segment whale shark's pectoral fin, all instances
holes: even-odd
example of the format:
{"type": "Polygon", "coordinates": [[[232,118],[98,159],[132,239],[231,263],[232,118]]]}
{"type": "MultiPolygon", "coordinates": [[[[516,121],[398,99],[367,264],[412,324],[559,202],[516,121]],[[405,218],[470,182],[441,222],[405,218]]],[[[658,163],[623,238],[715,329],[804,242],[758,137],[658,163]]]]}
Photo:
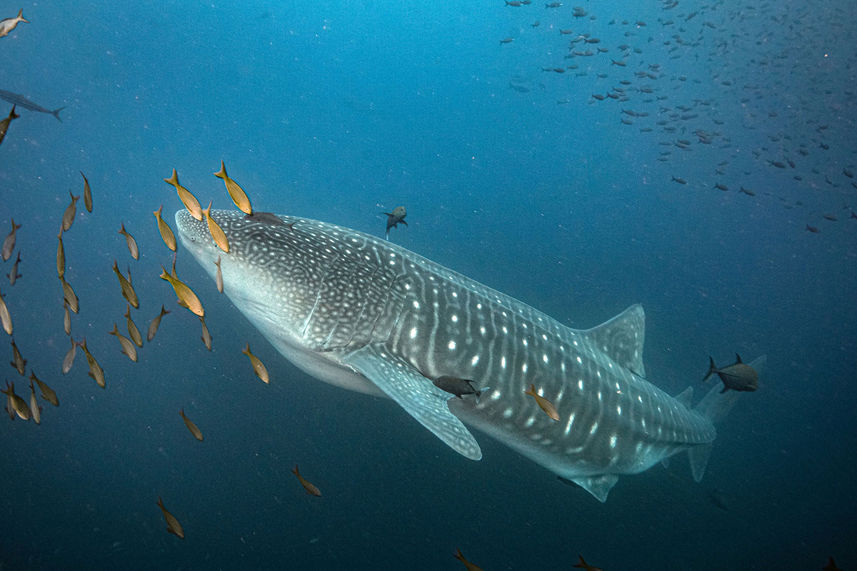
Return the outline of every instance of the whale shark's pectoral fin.
{"type": "Polygon", "coordinates": [[[391,353],[382,345],[367,345],[343,357],[342,362],[362,374],[402,407],[412,416],[450,447],[469,459],[480,460],[482,456],[481,450],[475,438],[459,419],[450,411],[447,403],[451,395],[435,386],[432,381],[425,377],[408,363],[391,353]]]}
{"type": "Polygon", "coordinates": [[[605,502],[610,491],[618,480],[618,475],[606,474],[601,476],[570,478],[570,480],[586,490],[602,503],[605,502]]]}

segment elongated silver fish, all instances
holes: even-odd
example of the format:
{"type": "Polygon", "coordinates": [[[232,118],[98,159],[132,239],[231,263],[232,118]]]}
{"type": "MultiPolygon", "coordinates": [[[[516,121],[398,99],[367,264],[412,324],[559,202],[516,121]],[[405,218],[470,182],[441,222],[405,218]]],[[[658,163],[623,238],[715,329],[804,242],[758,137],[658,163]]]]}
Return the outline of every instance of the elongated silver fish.
{"type": "MultiPolygon", "coordinates": [[[[602,325],[585,331],[571,329],[525,304],[385,240],[342,227],[307,219],[258,213],[248,216],[231,210],[210,213],[228,237],[230,251],[226,254],[215,245],[206,225],[182,210],[175,215],[181,242],[214,279],[218,256],[226,295],[284,356],[316,378],[352,390],[390,397],[449,446],[469,459],[479,460],[483,452],[464,422],[480,429],[563,478],[575,482],[603,502],[620,475],[638,473],[682,450],[689,452],[694,479],[702,478],[716,433],[714,422],[727,413],[738,393],[711,390],[694,409],[690,407],[690,388],[675,399],[643,379],[644,312],[637,304],[602,325]],[[466,379],[481,396],[462,394],[460,399],[432,381],[446,377],[466,379]],[[558,421],[540,409],[535,394],[554,405],[558,421]]],[[[764,358],[752,363],[757,371],[764,358]]]]}
{"type": "Polygon", "coordinates": [[[54,110],[50,110],[35,103],[22,95],[4,90],[0,90],[0,98],[1,98],[19,107],[32,111],[50,114],[54,116],[57,120],[62,121],[58,113],[66,107],[61,107],[54,110]]]}

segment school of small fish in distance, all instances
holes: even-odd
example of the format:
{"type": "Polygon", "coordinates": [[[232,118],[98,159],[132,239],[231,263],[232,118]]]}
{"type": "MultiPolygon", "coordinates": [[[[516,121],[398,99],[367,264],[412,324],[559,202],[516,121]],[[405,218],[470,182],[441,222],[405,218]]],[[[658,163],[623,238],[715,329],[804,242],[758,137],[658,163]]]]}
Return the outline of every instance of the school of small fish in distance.
{"type": "Polygon", "coordinates": [[[557,42],[532,69],[542,69],[543,83],[517,74],[510,79],[509,88],[527,97],[535,97],[534,86],[568,89],[568,96],[558,98],[556,104],[581,103],[612,107],[622,125],[650,134],[661,149],[657,160],[681,170],[681,160],[692,156],[694,165],[710,165],[710,176],[695,180],[678,170],[663,182],[694,190],[740,194],[749,207],[766,208],[778,203],[802,218],[797,224],[804,231],[818,235],[825,225],[845,219],[857,224],[857,207],[852,206],[857,188],[857,148],[853,144],[853,119],[857,114],[857,83],[832,83],[854,75],[853,15],[826,3],[789,4],[708,2],[687,7],[678,0],[662,0],[658,21],[599,19],[595,11],[558,2],[534,3],[530,0],[504,0],[510,23],[519,33],[500,39],[500,50],[530,49],[538,34],[547,34],[557,42]],[[688,76],[685,61],[699,62],[688,76]],[[765,183],[745,181],[763,173],[765,183]],[[838,55],[834,46],[850,46],[838,55]],[[840,153],[844,147],[848,155],[844,162],[840,153]]]}

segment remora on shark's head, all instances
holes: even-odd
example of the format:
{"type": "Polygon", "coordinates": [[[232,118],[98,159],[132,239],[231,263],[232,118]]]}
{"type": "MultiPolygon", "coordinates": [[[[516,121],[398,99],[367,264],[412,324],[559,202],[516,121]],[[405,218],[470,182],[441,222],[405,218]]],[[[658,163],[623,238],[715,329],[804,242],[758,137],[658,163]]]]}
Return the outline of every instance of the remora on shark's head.
{"type": "MultiPolygon", "coordinates": [[[[690,388],[674,399],[643,378],[644,312],[635,304],[604,324],[589,330],[573,330],[523,303],[387,241],[357,231],[313,220],[269,214],[214,210],[211,214],[229,239],[230,253],[219,250],[205,225],[183,209],[175,215],[181,242],[213,277],[220,257],[225,292],[237,307],[285,357],[316,378],[354,391],[387,395],[454,450],[475,461],[482,457],[479,445],[464,423],[474,426],[565,479],[572,480],[603,502],[621,474],[638,473],[682,450],[689,452],[694,479],[701,480],[716,433],[714,425],[733,405],[738,394],[713,388],[694,409],[690,407],[690,388]],[[468,380],[481,393],[458,398],[433,383],[442,376],[468,380]],[[547,416],[525,392],[531,385],[558,410],[559,422],[547,416]]],[[[764,362],[763,356],[749,365],[758,369],[764,362]]]]}

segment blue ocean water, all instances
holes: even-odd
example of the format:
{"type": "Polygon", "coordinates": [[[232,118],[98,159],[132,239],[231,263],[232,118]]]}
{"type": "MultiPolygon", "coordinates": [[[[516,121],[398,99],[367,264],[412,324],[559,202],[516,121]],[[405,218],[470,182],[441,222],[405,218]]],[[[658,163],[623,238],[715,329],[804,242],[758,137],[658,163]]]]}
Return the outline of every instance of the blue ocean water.
{"type": "MultiPolygon", "coordinates": [[[[23,5],[27,20],[0,41],[0,89],[22,95],[62,117],[20,109],[0,147],[0,236],[19,223],[20,280],[0,285],[14,323],[14,339],[31,370],[58,392],[59,408],[43,403],[42,424],[1,418],[3,492],[0,501],[0,569],[241,569],[460,569],[455,549],[486,570],[570,569],[579,554],[602,569],[821,569],[831,555],[844,570],[855,567],[855,390],[857,258],[857,178],[855,22],[849,2],[581,3],[587,15],[574,17],[574,6],[512,5],[486,2],[83,3],[63,1],[23,5]],[[283,359],[216,289],[202,269],[180,247],[177,268],[204,302],[214,350],[203,347],[198,319],[177,305],[171,288],[157,276],[171,261],[151,212],[163,204],[167,222],[182,205],[164,179],[174,169],[205,206],[232,207],[215,173],[221,159],[260,209],[308,217],[382,235],[386,210],[405,204],[410,225],[391,230],[391,240],[544,311],[570,327],[591,328],[638,301],[647,309],[646,376],[672,395],[700,382],[711,354],[718,363],[768,354],[768,368],[757,393],[745,394],[722,426],[704,480],[694,484],[683,455],[638,475],[622,477],[604,504],[483,434],[476,433],[485,457],[472,463],[451,450],[390,401],[347,392],[314,380],[283,359]],[[59,373],[69,342],[63,331],[62,291],[55,270],[56,236],[70,193],[81,194],[83,171],[95,196],[92,214],[79,203],[74,225],[64,236],[68,279],[80,298],[81,314],[72,316],[72,337],[86,342],[106,372],[106,390],[91,381],[81,352],[69,375],[59,373]],[[125,305],[112,268],[130,269],[141,306],[131,314],[142,331],[165,303],[161,331],[132,364],[109,334],[114,322],[123,330],[125,305]],[[271,385],[260,383],[240,352],[247,341],[271,371],[271,385]],[[184,541],[166,532],[158,496],[186,529],[184,541]],[[140,244],[141,259],[134,262],[117,230],[122,221],[140,244]],[[309,497],[290,473],[295,464],[325,495],[309,497]],[[201,427],[206,441],[196,442],[181,422],[180,408],[201,427]]],[[[27,398],[27,381],[9,367],[3,375],[27,398]]],[[[13,17],[21,5],[5,5],[0,17],[13,17]]]]}

